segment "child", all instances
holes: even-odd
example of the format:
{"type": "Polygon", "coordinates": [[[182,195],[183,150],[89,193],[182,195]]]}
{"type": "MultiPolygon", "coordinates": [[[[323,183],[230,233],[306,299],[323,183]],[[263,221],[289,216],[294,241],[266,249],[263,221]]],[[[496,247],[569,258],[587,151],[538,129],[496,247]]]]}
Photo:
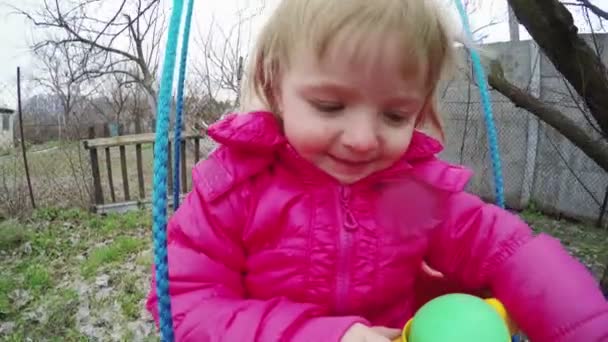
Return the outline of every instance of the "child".
{"type": "MultiPolygon", "coordinates": [[[[608,306],[591,274],[561,247],[557,240],[545,235],[534,236],[528,226],[516,217],[463,191],[471,174],[467,169],[438,160],[442,127],[435,103],[438,83],[454,63],[453,40],[444,21],[429,0],[282,0],[260,35],[249,76],[250,99],[258,99],[260,106],[239,114],[232,114],[210,127],[208,132],[221,146],[193,169],[193,190],[168,224],[169,281],[175,334],[178,341],[265,341],[340,342],[390,341],[423,303],[446,292],[481,293],[486,290],[503,302],[518,325],[534,342],[579,341],[608,341],[608,306]],[[422,129],[435,133],[436,139],[422,129]]],[[[152,290],[147,307],[158,321],[156,293],[152,290]]]]}

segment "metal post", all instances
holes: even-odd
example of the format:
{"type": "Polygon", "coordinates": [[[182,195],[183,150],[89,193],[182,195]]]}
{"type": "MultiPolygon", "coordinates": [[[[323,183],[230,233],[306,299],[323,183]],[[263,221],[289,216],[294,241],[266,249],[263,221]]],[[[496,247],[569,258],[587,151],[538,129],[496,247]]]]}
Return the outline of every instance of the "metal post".
{"type": "Polygon", "coordinates": [[[25,139],[23,131],[22,107],[21,94],[21,78],[20,67],[17,67],[17,82],[18,104],[18,112],[20,132],[21,146],[26,176],[32,208],[36,208],[30,176],[28,163],[26,150],[25,145],[25,139]]]}

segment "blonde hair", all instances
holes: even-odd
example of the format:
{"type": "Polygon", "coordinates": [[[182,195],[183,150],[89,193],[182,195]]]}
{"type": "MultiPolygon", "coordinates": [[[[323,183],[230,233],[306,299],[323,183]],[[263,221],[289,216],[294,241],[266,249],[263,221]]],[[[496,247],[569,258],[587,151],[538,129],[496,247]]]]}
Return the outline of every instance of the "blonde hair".
{"type": "Polygon", "coordinates": [[[437,85],[456,68],[454,40],[449,34],[447,18],[434,1],[424,0],[282,0],[260,33],[245,75],[242,92],[241,111],[268,110],[276,113],[277,108],[273,95],[278,88],[281,74],[287,70],[295,49],[304,45],[313,49],[317,57],[322,58],[330,45],[336,37],[344,35],[352,40],[368,34],[377,33],[397,33],[400,42],[402,42],[404,72],[420,65],[421,60],[428,63],[427,83],[429,95],[426,112],[430,115],[422,115],[416,127],[444,139],[443,126],[437,107],[437,85]]]}

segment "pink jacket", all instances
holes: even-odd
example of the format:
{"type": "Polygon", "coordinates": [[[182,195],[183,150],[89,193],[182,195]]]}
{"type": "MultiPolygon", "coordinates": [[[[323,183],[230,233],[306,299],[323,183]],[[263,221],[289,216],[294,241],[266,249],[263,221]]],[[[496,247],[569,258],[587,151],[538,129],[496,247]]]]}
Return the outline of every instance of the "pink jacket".
{"type": "MultiPolygon", "coordinates": [[[[608,305],[591,274],[563,249],[557,240],[546,235],[533,236],[527,225],[515,216],[463,191],[472,172],[437,159],[441,144],[417,131],[407,152],[394,166],[349,186],[342,185],[299,157],[286,141],[271,113],[257,112],[229,116],[212,126],[207,133],[222,145],[192,171],[194,188],[168,224],[170,287],[175,334],[178,341],[263,341],[328,342],[339,341],[346,329],[356,322],[400,328],[425,301],[440,294],[456,291],[474,293],[488,290],[503,302],[521,328],[534,342],[583,341],[608,341],[608,305]],[[444,277],[434,278],[421,271],[423,261],[442,273],[444,277]]],[[[152,289],[146,307],[158,322],[157,297],[152,289]]]]}

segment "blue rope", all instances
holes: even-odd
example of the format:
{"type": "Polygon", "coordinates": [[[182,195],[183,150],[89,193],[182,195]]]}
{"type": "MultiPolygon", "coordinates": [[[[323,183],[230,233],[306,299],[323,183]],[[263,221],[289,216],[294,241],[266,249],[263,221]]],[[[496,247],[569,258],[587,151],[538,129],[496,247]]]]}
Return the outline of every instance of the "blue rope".
{"type": "Polygon", "coordinates": [[[154,259],[156,271],[156,285],[159,309],[161,337],[163,341],[172,342],[174,338],[169,291],[169,283],[166,228],[167,222],[167,170],[169,122],[177,46],[183,6],[183,0],[174,0],[174,5],[169,25],[167,44],[165,54],[158,98],[154,158],[153,197],[153,214],[154,259]]]}
{"type": "MultiPolygon", "coordinates": [[[[473,67],[477,82],[479,86],[483,110],[485,115],[485,119],[488,137],[491,161],[492,162],[495,191],[497,205],[504,208],[505,204],[501,163],[498,146],[498,139],[493,117],[491,100],[486,77],[479,55],[475,49],[470,49],[470,53],[473,67]]],[[[471,31],[467,14],[461,0],[456,0],[456,4],[462,20],[462,23],[466,33],[473,42],[473,36],[471,31]]]]}
{"type": "MultiPolygon", "coordinates": [[[[497,205],[503,208],[505,207],[504,190],[504,185],[502,175],[502,170],[498,145],[498,139],[496,129],[494,123],[490,94],[488,88],[487,79],[479,55],[476,50],[471,48],[470,53],[474,72],[480,89],[480,93],[485,119],[491,158],[492,163],[495,188],[495,192],[497,205]]],[[[473,37],[469,23],[468,16],[461,0],[457,0],[456,3],[462,22],[465,31],[470,40],[473,41],[473,37]]],[[[512,336],[512,341],[516,342],[520,341],[519,335],[512,336]]]]}
{"type": "MultiPolygon", "coordinates": [[[[183,99],[188,50],[191,24],[193,11],[193,6],[194,0],[190,0],[188,4],[186,17],[184,25],[184,30],[183,34],[181,56],[178,85],[176,116],[174,136],[174,179],[173,198],[174,196],[173,207],[174,211],[179,208],[180,194],[180,166],[182,119],[183,107],[183,99]]],[[[181,172],[185,172],[183,169],[181,172]]]]}

